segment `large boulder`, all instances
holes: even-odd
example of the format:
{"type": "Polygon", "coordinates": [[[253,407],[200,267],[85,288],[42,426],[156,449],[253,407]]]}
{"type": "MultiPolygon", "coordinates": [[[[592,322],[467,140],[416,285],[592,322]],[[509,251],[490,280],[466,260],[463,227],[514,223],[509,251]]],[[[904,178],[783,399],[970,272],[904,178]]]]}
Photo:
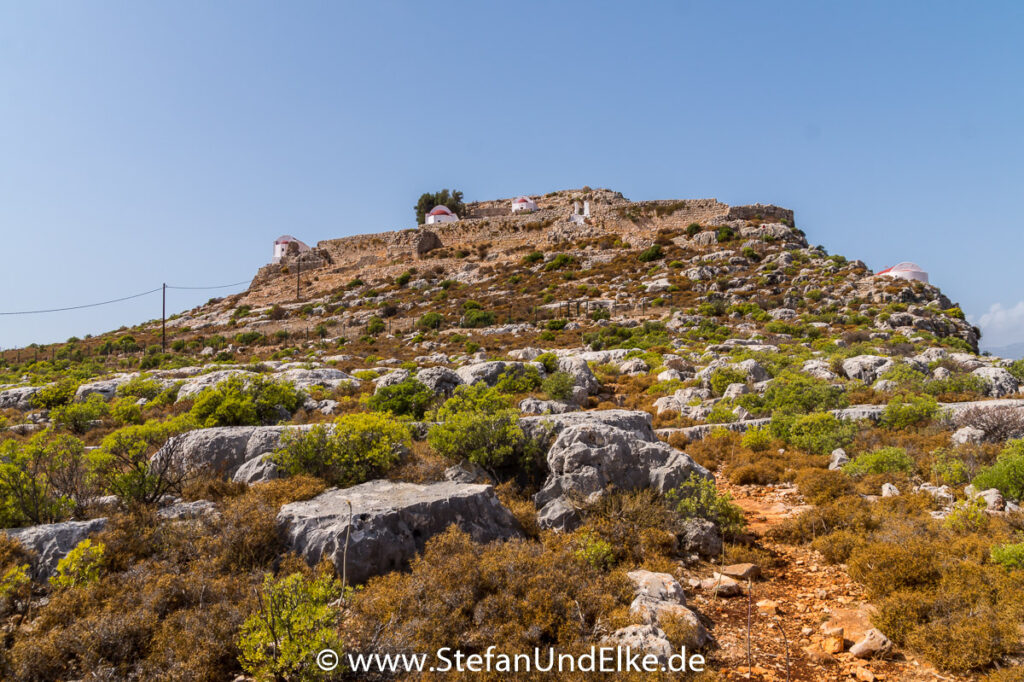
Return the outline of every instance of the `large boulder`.
{"type": "Polygon", "coordinates": [[[652,441],[656,440],[652,425],[650,412],[613,409],[611,410],[598,410],[520,418],[520,425],[527,437],[540,438],[548,434],[556,436],[568,427],[584,424],[599,424],[624,430],[632,433],[642,440],[652,441]]]}
{"type": "Polygon", "coordinates": [[[32,576],[38,580],[45,580],[54,575],[59,561],[63,558],[83,540],[102,531],[108,522],[104,517],[85,521],[72,521],[34,526],[18,529],[12,529],[3,531],[11,538],[19,541],[23,547],[35,555],[32,561],[32,576]]]}
{"type": "Polygon", "coordinates": [[[445,367],[436,366],[420,370],[416,375],[415,379],[422,383],[432,390],[436,395],[450,396],[456,388],[464,383],[463,379],[454,371],[445,367]]]}
{"type": "Polygon", "coordinates": [[[369,577],[400,569],[417,553],[422,551],[427,540],[455,523],[478,543],[517,537],[523,533],[514,517],[498,500],[491,486],[447,481],[427,485],[377,480],[344,489],[331,489],[310,500],[284,505],[277,516],[278,528],[287,545],[314,566],[325,557],[333,562],[339,575],[344,570],[350,583],[364,583],[369,577]]]}
{"type": "Polygon", "coordinates": [[[842,364],[843,373],[849,378],[860,380],[868,384],[872,383],[894,363],[890,358],[871,355],[859,355],[845,360],[842,364]]]}
{"type": "Polygon", "coordinates": [[[306,369],[296,368],[282,372],[274,377],[276,380],[292,382],[297,389],[306,390],[315,387],[321,387],[333,389],[344,383],[350,383],[358,387],[360,380],[340,370],[332,368],[322,368],[306,369]]]}
{"type": "Polygon", "coordinates": [[[466,385],[471,385],[482,382],[489,386],[495,385],[502,374],[507,373],[518,375],[526,371],[526,367],[534,367],[543,375],[543,365],[535,362],[528,363],[520,362],[492,361],[485,361],[466,365],[457,369],[456,373],[466,385]]]}
{"type": "Polygon", "coordinates": [[[35,386],[27,386],[14,388],[0,392],[0,409],[16,409],[24,411],[32,408],[32,399],[41,387],[35,386]]]}
{"type": "Polygon", "coordinates": [[[547,454],[548,477],[542,490],[533,497],[539,511],[541,526],[569,530],[577,521],[560,513],[561,523],[552,524],[545,507],[554,502],[560,510],[576,501],[591,502],[604,494],[609,487],[619,490],[650,488],[664,493],[678,486],[693,474],[710,479],[711,474],[684,453],[660,441],[642,438],[633,432],[598,423],[586,423],[568,427],[559,434],[547,454]]]}
{"type": "MultiPolygon", "coordinates": [[[[249,461],[280,448],[282,435],[289,430],[308,430],[312,425],[298,426],[246,426],[218,427],[193,430],[172,437],[152,457],[152,466],[159,468],[167,465],[182,473],[206,472],[232,477],[249,461]]],[[[252,479],[249,471],[245,483],[268,478],[252,479]]],[[[252,469],[267,471],[254,465],[252,469]]]]}
{"type": "Polygon", "coordinates": [[[1003,368],[997,367],[980,367],[971,371],[971,374],[980,378],[986,384],[986,394],[997,398],[1016,393],[1019,389],[1019,382],[1010,372],[1003,368]]]}
{"type": "Polygon", "coordinates": [[[589,394],[596,394],[600,385],[585,359],[579,356],[572,356],[570,357],[562,357],[558,359],[557,367],[558,371],[564,372],[570,375],[574,382],[575,386],[583,388],[589,394]]]}

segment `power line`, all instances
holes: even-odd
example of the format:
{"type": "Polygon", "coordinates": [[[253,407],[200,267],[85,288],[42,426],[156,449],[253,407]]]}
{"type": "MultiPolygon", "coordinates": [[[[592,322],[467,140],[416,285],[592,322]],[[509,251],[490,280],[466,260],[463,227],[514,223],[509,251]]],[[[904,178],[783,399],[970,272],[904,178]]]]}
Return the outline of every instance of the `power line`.
{"type": "MultiPolygon", "coordinates": [[[[106,305],[138,298],[161,291],[164,286],[140,293],[109,300],[81,305],[49,309],[17,311],[0,312],[0,316],[26,315],[59,312],[83,309],[106,305]]],[[[175,286],[167,285],[166,289],[198,290],[227,288],[247,283],[248,279],[243,281],[224,285],[191,287],[193,286],[175,286]]]]}
{"type": "Polygon", "coordinates": [[[137,298],[161,291],[160,287],[137,294],[95,303],[51,309],[20,311],[0,312],[0,315],[8,316],[13,315],[22,315],[46,313],[83,309],[105,305],[137,298]]]}

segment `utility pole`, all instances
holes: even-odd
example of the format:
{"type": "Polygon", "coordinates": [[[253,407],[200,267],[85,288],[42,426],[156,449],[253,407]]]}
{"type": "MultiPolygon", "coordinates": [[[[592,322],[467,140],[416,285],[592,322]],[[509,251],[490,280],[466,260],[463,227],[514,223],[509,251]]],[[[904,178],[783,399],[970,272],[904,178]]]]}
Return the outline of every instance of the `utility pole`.
{"type": "Polygon", "coordinates": [[[166,292],[167,286],[165,282],[162,285],[162,352],[166,354],[166,292]]]}

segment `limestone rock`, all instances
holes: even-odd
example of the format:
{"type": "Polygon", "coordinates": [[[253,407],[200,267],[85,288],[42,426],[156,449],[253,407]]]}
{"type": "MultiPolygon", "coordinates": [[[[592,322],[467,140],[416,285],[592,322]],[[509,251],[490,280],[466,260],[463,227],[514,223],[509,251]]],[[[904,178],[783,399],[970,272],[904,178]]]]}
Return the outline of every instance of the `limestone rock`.
{"type": "Polygon", "coordinates": [[[416,375],[416,379],[428,387],[437,395],[450,396],[456,388],[464,383],[462,378],[454,371],[445,367],[431,367],[420,370],[416,375]]]}
{"type": "Polygon", "coordinates": [[[877,629],[873,628],[864,633],[866,634],[850,648],[850,653],[859,658],[870,658],[876,656],[883,656],[887,654],[891,651],[893,645],[889,639],[877,629]]]}
{"type": "Polygon", "coordinates": [[[523,533],[514,517],[498,500],[491,486],[445,482],[421,485],[383,480],[376,480],[345,489],[331,489],[310,500],[284,505],[277,516],[278,528],[288,547],[302,556],[313,566],[326,557],[332,561],[341,575],[346,538],[348,533],[347,577],[354,584],[362,583],[371,576],[402,568],[416,553],[421,551],[429,538],[456,524],[478,542],[517,537],[523,533]]]}
{"type": "Polygon", "coordinates": [[[107,518],[98,518],[85,521],[72,521],[5,530],[0,532],[5,532],[10,538],[18,540],[25,548],[35,554],[32,565],[32,576],[38,580],[45,580],[54,575],[58,562],[68,554],[81,541],[102,531],[107,523],[107,518]]]}
{"type": "Polygon", "coordinates": [[[598,423],[588,423],[569,427],[560,433],[548,452],[546,459],[549,473],[543,489],[534,496],[534,502],[540,510],[558,497],[591,501],[603,495],[608,485],[620,490],[650,488],[662,493],[676,487],[693,474],[710,479],[711,475],[687,455],[662,442],[639,438],[635,433],[598,423]]]}
{"type": "Polygon", "coordinates": [[[1015,393],[1019,390],[1019,382],[1010,372],[1003,368],[997,367],[979,367],[971,372],[971,374],[980,378],[985,382],[987,395],[998,398],[1015,393]]]}

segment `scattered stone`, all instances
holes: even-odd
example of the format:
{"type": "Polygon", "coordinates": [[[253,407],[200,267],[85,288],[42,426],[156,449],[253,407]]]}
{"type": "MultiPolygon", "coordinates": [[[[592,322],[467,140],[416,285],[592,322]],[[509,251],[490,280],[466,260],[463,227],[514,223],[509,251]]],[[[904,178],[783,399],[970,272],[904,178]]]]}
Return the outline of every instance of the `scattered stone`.
{"type": "Polygon", "coordinates": [[[721,554],[723,542],[721,533],[717,525],[707,519],[692,518],[684,522],[683,529],[678,538],[679,543],[683,551],[692,552],[704,557],[713,557],[721,554]]]}
{"type": "Polygon", "coordinates": [[[889,639],[877,629],[873,628],[864,633],[866,634],[850,648],[850,653],[859,658],[869,658],[877,656],[883,656],[890,652],[893,645],[889,639]]]}
{"type": "Polygon", "coordinates": [[[756,579],[761,576],[761,567],[752,563],[742,563],[725,566],[719,570],[722,574],[739,580],[756,579]]]}

